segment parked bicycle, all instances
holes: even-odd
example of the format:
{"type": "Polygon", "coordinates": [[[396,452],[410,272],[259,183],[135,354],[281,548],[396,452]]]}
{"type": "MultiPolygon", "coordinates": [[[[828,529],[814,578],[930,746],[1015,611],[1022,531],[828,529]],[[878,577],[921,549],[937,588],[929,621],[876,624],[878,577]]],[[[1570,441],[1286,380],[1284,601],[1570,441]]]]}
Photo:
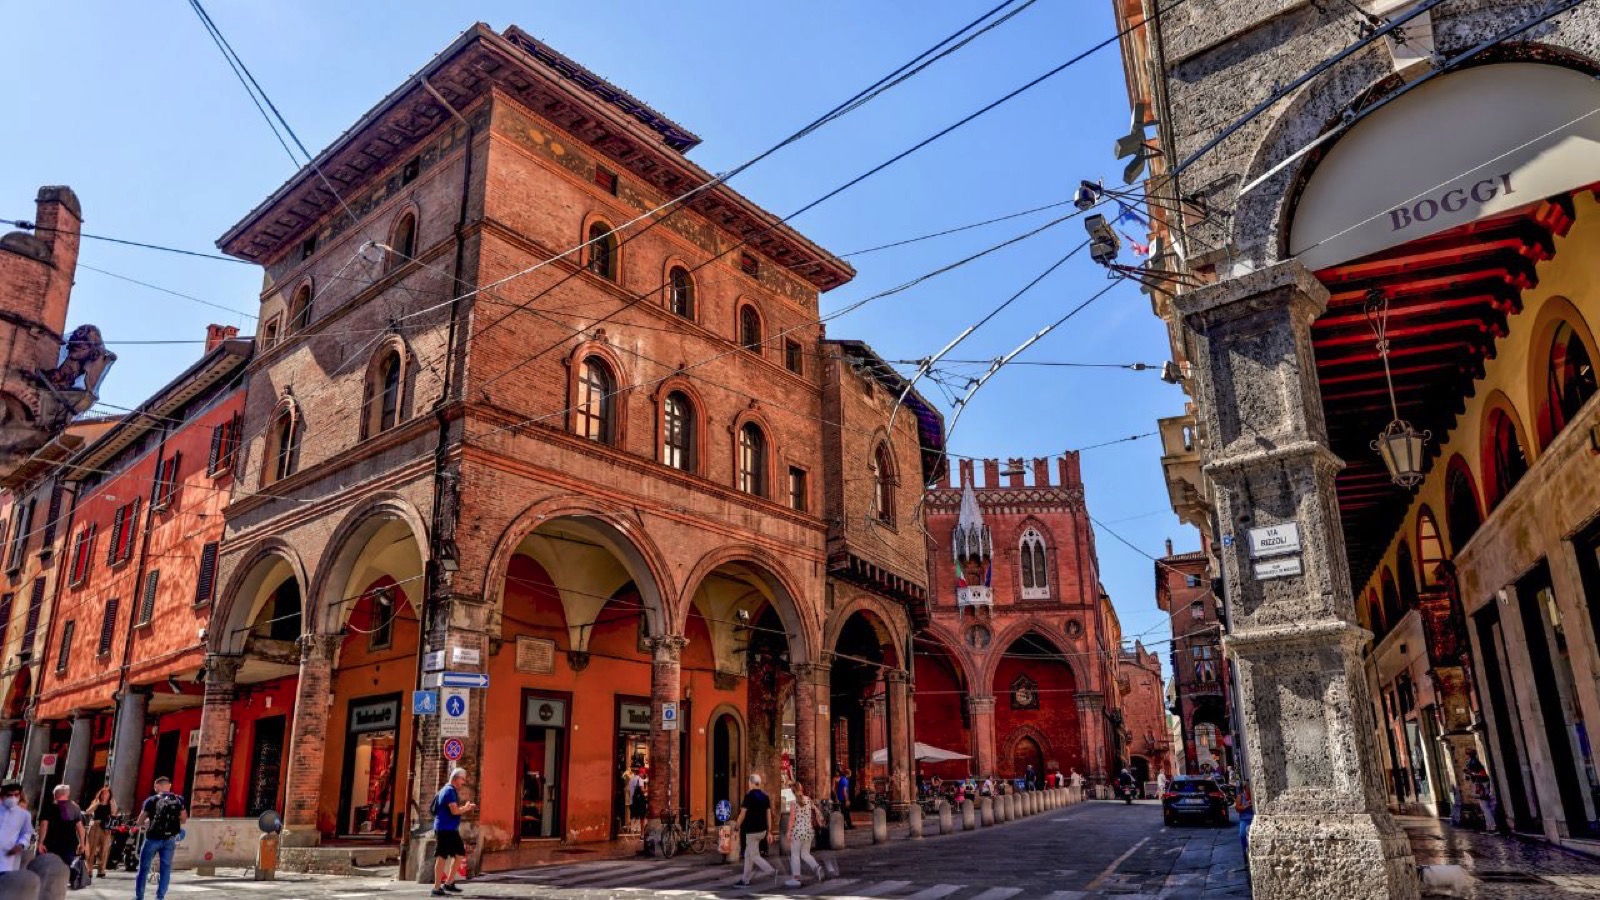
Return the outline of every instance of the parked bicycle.
{"type": "Polygon", "coordinates": [[[707,850],[708,830],[704,819],[689,820],[687,813],[675,814],[669,810],[666,823],[662,827],[659,839],[659,848],[662,858],[670,858],[680,852],[703,853],[707,850]]]}

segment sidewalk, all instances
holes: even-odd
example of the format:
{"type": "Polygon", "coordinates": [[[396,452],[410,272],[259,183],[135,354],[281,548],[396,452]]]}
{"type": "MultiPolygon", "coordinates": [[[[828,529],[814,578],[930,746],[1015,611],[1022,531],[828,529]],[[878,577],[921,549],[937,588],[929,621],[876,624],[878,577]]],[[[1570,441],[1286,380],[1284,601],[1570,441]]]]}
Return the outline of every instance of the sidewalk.
{"type": "Polygon", "coordinates": [[[1456,828],[1434,818],[1396,817],[1410,839],[1414,857],[1419,866],[1446,865],[1461,866],[1471,878],[1464,889],[1453,894],[1425,889],[1425,896],[1452,896],[1494,900],[1537,900],[1600,896],[1600,860],[1538,841],[1456,828]]]}

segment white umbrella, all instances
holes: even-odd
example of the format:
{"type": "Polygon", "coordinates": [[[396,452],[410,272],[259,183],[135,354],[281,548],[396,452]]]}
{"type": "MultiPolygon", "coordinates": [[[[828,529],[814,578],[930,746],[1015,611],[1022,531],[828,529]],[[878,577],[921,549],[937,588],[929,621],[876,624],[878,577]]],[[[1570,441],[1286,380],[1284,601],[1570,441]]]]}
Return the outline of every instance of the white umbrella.
{"type": "MultiPolygon", "coordinates": [[[[937,762],[971,759],[968,755],[942,749],[920,742],[915,742],[915,756],[918,761],[937,762]]],[[[874,753],[871,760],[873,764],[886,764],[888,760],[887,748],[878,750],[874,753]]]]}

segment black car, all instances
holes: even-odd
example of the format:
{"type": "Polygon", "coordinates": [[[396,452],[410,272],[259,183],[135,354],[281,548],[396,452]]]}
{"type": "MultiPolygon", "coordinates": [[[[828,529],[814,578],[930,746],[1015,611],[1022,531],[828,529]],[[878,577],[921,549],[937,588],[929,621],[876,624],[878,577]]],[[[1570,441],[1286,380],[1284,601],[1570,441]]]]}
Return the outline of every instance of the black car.
{"type": "Polygon", "coordinates": [[[1180,776],[1169,783],[1162,798],[1164,825],[1176,826],[1182,818],[1197,819],[1211,825],[1226,825],[1229,821],[1227,797],[1218,782],[1210,778],[1180,776]]]}

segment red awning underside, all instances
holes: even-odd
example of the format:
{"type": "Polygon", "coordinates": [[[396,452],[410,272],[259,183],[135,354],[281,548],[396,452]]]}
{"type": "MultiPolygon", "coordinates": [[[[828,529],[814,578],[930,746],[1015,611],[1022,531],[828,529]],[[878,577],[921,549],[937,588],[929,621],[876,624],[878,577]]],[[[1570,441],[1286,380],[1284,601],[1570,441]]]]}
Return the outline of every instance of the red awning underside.
{"type": "Polygon", "coordinates": [[[1348,464],[1336,480],[1352,579],[1358,586],[1366,580],[1390,542],[1409,504],[1411,493],[1394,485],[1372,442],[1393,417],[1375,337],[1364,307],[1370,290],[1380,290],[1389,300],[1390,363],[1400,415],[1418,429],[1433,432],[1427,448],[1434,457],[1465,407],[1512,316],[1522,311],[1521,292],[1538,284],[1537,264],[1554,257],[1556,237],[1565,235],[1575,220],[1571,196],[1560,196],[1421,239],[1316,273],[1332,295],[1327,311],[1313,324],[1313,341],[1331,449],[1348,464]]]}

